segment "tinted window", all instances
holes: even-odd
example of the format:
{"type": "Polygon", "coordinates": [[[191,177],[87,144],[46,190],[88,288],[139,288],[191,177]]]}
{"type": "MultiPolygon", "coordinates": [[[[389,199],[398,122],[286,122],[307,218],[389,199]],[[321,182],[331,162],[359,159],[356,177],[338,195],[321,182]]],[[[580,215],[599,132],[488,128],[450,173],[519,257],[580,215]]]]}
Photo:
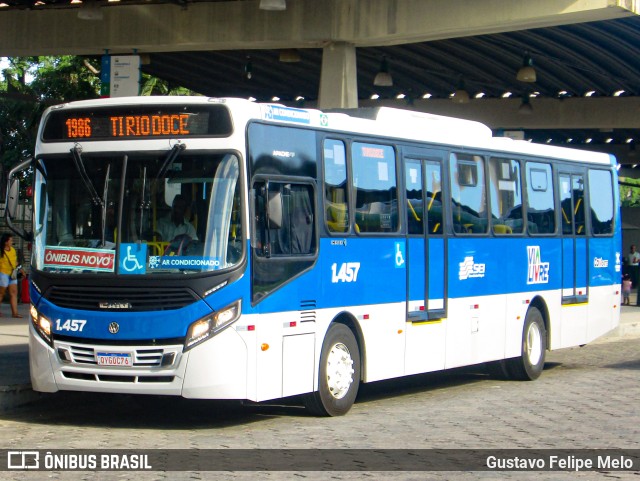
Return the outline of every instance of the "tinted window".
{"type": "Polygon", "coordinates": [[[560,191],[562,223],[562,232],[566,235],[585,235],[584,185],[583,176],[575,174],[560,174],[560,191]]]}
{"type": "Polygon", "coordinates": [[[450,166],[451,178],[451,188],[452,216],[454,232],[467,233],[487,233],[487,211],[484,172],[484,161],[483,156],[463,154],[451,154],[450,166]]]}
{"type": "Polygon", "coordinates": [[[500,158],[491,158],[489,165],[491,210],[492,212],[492,226],[494,233],[500,234],[523,233],[523,214],[522,193],[520,175],[520,164],[517,160],[513,160],[500,158]]]}
{"type": "Polygon", "coordinates": [[[425,162],[426,184],[426,204],[428,224],[428,232],[432,234],[441,234],[443,231],[443,215],[442,192],[441,167],[439,163],[433,162],[425,162]]]}
{"type": "Polygon", "coordinates": [[[526,166],[527,196],[527,210],[528,232],[533,235],[538,234],[547,234],[555,232],[554,201],[554,197],[551,166],[547,164],[528,162],[526,166]]]}
{"type": "Polygon", "coordinates": [[[611,234],[613,230],[614,202],[612,187],[612,177],[611,172],[600,170],[589,170],[590,203],[591,207],[591,219],[592,229],[594,234],[611,234]]]}
{"type": "Polygon", "coordinates": [[[417,160],[407,161],[405,169],[405,179],[407,202],[407,227],[409,234],[423,234],[424,217],[425,217],[423,197],[423,189],[422,166],[421,162],[417,160]]]}
{"type": "Polygon", "coordinates": [[[346,152],[343,141],[328,139],[324,141],[323,155],[324,157],[325,219],[326,225],[330,232],[347,232],[349,229],[349,219],[347,185],[347,175],[346,152]]]}
{"type": "Polygon", "coordinates": [[[396,178],[395,153],[392,147],[383,145],[356,143],[352,145],[353,186],[355,193],[355,210],[356,228],[360,233],[371,232],[395,232],[398,228],[397,183],[396,178]]]}
{"type": "Polygon", "coordinates": [[[251,123],[248,130],[249,148],[249,158],[250,172],[252,177],[258,174],[271,175],[277,174],[292,176],[317,178],[317,152],[316,135],[314,131],[297,128],[251,123]]]}
{"type": "Polygon", "coordinates": [[[258,256],[267,257],[312,254],[315,250],[315,234],[314,223],[313,190],[310,185],[270,181],[256,184],[256,209],[257,219],[256,234],[259,240],[256,252],[258,256]]]}
{"type": "Polygon", "coordinates": [[[315,257],[317,241],[314,214],[314,189],[311,183],[261,180],[254,184],[252,191],[253,203],[254,235],[252,239],[253,255],[252,276],[252,301],[256,303],[313,265],[315,257]]]}

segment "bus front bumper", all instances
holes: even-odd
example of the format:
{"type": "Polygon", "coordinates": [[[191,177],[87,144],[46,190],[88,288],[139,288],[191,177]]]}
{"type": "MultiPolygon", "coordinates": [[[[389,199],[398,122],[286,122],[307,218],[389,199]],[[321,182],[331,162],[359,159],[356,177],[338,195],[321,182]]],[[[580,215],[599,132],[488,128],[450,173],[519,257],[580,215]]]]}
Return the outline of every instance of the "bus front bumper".
{"type": "Polygon", "coordinates": [[[134,394],[172,395],[190,398],[223,399],[246,399],[247,389],[247,349],[245,343],[233,329],[228,329],[188,351],[183,353],[183,345],[142,346],[97,345],[81,342],[54,341],[54,348],[46,344],[32,326],[30,326],[29,341],[29,353],[32,388],[40,392],[56,392],[61,390],[134,394]],[[128,367],[97,365],[98,353],[128,354],[132,360],[133,366],[128,367]]]}

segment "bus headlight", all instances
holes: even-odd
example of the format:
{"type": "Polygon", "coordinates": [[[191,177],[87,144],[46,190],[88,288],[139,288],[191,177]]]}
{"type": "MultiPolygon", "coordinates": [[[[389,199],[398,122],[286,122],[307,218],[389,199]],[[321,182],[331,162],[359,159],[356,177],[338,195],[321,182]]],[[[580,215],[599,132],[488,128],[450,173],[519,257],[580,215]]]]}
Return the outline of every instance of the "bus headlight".
{"type": "Polygon", "coordinates": [[[32,304],[30,308],[30,315],[33,326],[40,336],[49,346],[53,347],[53,343],[51,331],[52,325],[51,321],[45,316],[39,313],[33,304],[32,304]]]}
{"type": "Polygon", "coordinates": [[[188,329],[184,346],[184,352],[207,340],[237,320],[241,314],[241,300],[238,300],[233,303],[221,309],[214,314],[200,319],[191,324],[188,329]]]}

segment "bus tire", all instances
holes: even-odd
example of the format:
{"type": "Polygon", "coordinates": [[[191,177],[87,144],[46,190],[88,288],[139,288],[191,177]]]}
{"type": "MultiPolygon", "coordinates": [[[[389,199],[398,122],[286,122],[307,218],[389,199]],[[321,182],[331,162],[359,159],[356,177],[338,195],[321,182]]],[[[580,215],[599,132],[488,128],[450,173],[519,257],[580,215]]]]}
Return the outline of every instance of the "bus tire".
{"type": "Polygon", "coordinates": [[[535,307],[530,307],[525,318],[522,337],[521,350],[521,356],[514,358],[505,360],[505,365],[510,378],[516,380],[534,380],[538,378],[542,372],[544,367],[547,346],[546,337],[546,331],[543,317],[539,309],[535,307]]]}
{"type": "Polygon", "coordinates": [[[360,355],[358,345],[353,333],[348,327],[342,324],[334,323],[329,328],[323,344],[320,360],[318,383],[318,391],[306,395],[305,406],[310,413],[317,416],[338,416],[346,414],[353,405],[358,391],[360,379],[360,355]]]}

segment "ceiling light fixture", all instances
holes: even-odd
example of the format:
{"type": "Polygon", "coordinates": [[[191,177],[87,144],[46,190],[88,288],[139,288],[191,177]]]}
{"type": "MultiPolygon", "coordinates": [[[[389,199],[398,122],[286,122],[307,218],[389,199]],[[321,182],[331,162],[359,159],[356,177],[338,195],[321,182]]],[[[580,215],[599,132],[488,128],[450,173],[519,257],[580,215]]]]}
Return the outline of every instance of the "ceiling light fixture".
{"type": "Polygon", "coordinates": [[[260,10],[275,11],[282,11],[286,10],[286,0],[260,0],[259,8],[260,10]]]}
{"type": "Polygon", "coordinates": [[[525,52],[523,59],[522,67],[518,71],[516,77],[518,81],[530,83],[536,82],[537,78],[536,72],[533,66],[533,61],[531,57],[528,52],[525,52]]]}
{"type": "Polygon", "coordinates": [[[374,79],[373,84],[375,86],[385,87],[389,87],[393,86],[393,80],[389,72],[388,62],[387,61],[386,56],[383,56],[381,62],[380,69],[376,75],[374,79]]]}

